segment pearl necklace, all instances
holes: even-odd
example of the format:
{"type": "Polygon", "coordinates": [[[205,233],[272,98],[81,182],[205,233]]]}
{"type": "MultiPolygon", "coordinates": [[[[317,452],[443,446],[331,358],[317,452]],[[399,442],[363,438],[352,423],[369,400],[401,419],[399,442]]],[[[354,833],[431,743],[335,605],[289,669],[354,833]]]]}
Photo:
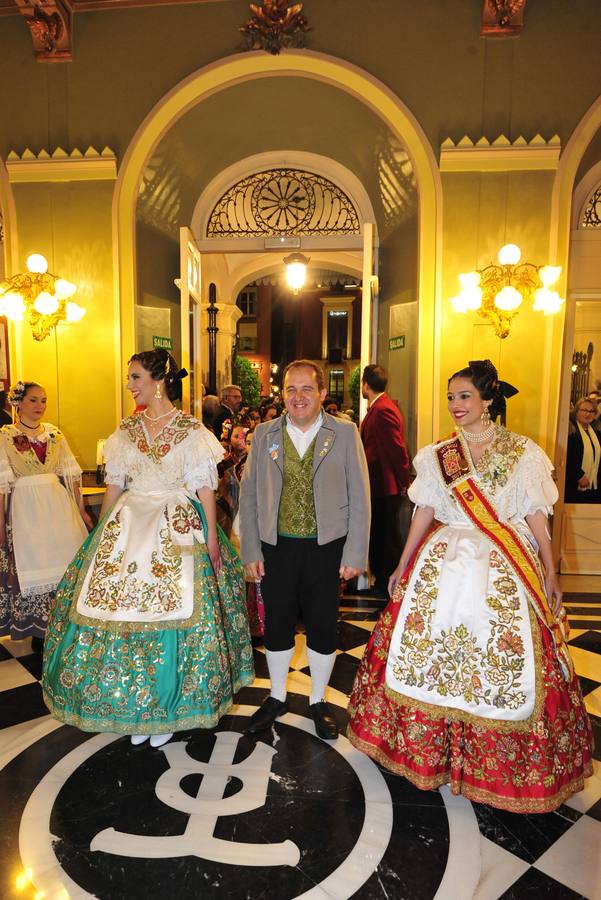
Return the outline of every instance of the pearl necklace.
{"type": "Polygon", "coordinates": [[[493,423],[483,431],[479,433],[473,433],[462,429],[462,433],[466,440],[471,443],[484,443],[493,437],[496,431],[496,425],[493,423]]]}
{"type": "Polygon", "coordinates": [[[176,407],[171,407],[168,411],[162,414],[155,417],[148,415],[147,410],[143,410],[143,416],[149,421],[153,423],[171,414],[175,411],[176,407]]]}

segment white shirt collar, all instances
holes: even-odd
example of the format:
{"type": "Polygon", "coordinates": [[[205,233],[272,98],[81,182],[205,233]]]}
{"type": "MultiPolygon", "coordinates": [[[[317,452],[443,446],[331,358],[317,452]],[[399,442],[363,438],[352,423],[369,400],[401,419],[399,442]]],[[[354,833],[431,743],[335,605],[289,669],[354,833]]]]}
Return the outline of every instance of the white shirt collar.
{"type": "Polygon", "coordinates": [[[320,413],[315,422],[305,431],[303,431],[292,423],[289,416],[286,414],[286,426],[288,434],[301,458],[303,457],[308,447],[322,426],[324,419],[323,412],[320,413]]]}
{"type": "Polygon", "coordinates": [[[383,391],[376,395],[369,405],[369,408],[371,408],[380,397],[384,395],[385,392],[383,391]]]}

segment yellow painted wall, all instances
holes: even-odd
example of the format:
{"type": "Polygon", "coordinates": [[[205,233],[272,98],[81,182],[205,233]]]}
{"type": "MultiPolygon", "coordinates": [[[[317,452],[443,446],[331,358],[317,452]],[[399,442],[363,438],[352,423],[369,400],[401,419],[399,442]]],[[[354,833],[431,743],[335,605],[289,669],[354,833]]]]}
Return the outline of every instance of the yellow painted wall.
{"type": "Polygon", "coordinates": [[[437,433],[442,437],[451,429],[451,421],[446,410],[446,379],[473,359],[490,358],[499,370],[500,377],[516,386],[521,392],[509,402],[507,424],[512,429],[527,435],[547,446],[553,429],[540,424],[544,382],[558,382],[562,357],[548,360],[545,356],[546,329],[556,327],[541,313],[533,312],[529,304],[524,303],[513,321],[509,336],[502,340],[497,337],[491,325],[476,313],[458,314],[448,301],[461,290],[457,275],[496,262],[499,248],[506,243],[515,243],[522,249],[522,260],[541,265],[548,262],[551,192],[554,173],[535,172],[489,173],[447,174],[443,176],[444,208],[443,231],[443,284],[440,397],[442,409],[437,433]]]}
{"type": "Polygon", "coordinates": [[[87,309],[87,314],[79,323],[61,326],[42,342],[34,341],[27,323],[17,326],[14,380],[18,378],[37,381],[48,390],[47,420],[56,424],[63,430],[78,460],[84,469],[95,468],[97,439],[108,436],[116,424],[114,331],[117,326],[113,306],[111,212],[113,182],[72,182],[60,184],[26,184],[13,186],[19,229],[19,248],[18,271],[24,271],[27,255],[38,251],[48,258],[50,272],[63,276],[79,287],[74,299],[87,309]]]}

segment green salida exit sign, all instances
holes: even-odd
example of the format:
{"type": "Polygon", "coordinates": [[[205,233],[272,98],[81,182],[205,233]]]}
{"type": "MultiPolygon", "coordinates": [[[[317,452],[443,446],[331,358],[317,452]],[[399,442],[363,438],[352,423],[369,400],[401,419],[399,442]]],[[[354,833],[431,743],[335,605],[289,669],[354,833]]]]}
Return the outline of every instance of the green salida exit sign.
{"type": "Polygon", "coordinates": [[[153,336],[153,349],[165,349],[169,351],[173,350],[172,340],[170,337],[160,336],[153,336]]]}
{"type": "Polygon", "coordinates": [[[389,351],[397,350],[405,348],[405,335],[399,335],[401,336],[396,336],[389,339],[389,351]]]}

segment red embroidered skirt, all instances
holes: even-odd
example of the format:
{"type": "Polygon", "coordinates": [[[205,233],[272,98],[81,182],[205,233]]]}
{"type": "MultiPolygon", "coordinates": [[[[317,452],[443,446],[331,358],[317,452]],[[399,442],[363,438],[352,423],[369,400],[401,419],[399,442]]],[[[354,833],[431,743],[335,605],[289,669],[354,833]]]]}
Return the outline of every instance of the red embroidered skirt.
{"type": "Polygon", "coordinates": [[[349,702],[349,723],[347,735],[352,744],[386,768],[405,777],[420,789],[434,789],[448,782],[454,794],[461,794],[471,800],[514,812],[541,813],[552,811],[584,786],[584,778],[592,775],[592,734],[577,675],[568,683],[564,680],[549,633],[535,620],[540,632],[544,695],[541,713],[529,730],[508,730],[507,723],[496,729],[494,721],[481,719],[477,723],[450,719],[442,707],[438,716],[417,708],[410,697],[386,692],[385,679],[389,646],[403,597],[400,589],[382,615],[372,634],[359,668],[349,702]]]}

